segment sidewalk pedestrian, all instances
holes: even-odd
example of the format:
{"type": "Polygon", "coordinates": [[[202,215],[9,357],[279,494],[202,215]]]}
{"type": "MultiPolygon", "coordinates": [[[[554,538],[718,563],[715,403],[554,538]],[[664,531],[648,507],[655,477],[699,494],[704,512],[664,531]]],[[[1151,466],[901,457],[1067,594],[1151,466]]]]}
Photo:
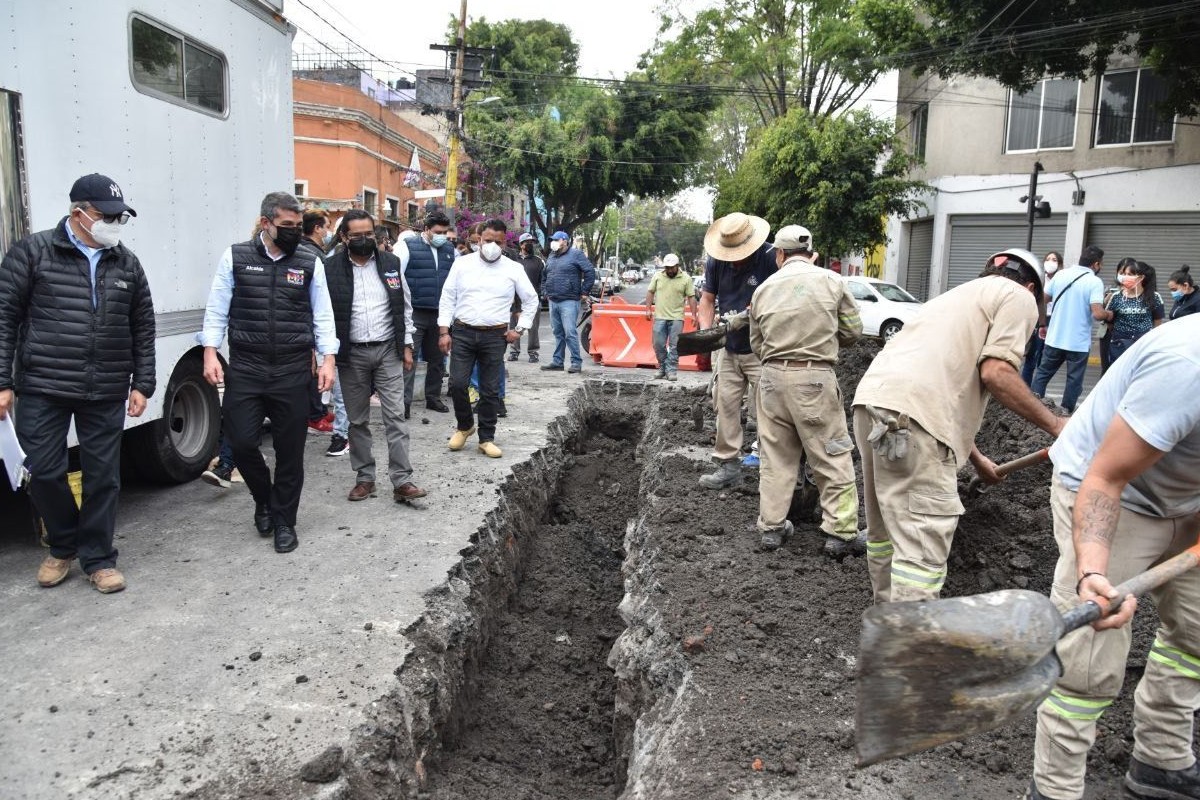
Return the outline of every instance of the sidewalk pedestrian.
{"type": "Polygon", "coordinates": [[[1054,301],[1054,314],[1049,325],[1041,358],[1030,388],[1039,398],[1044,396],[1048,383],[1063,363],[1067,364],[1067,377],[1061,404],[1069,413],[1073,412],[1081,392],[1091,347],[1093,322],[1108,316],[1103,307],[1104,284],[1098,275],[1103,265],[1103,250],[1094,245],[1088,245],[1082,252],[1077,266],[1059,272],[1046,290],[1046,300],[1054,301]]]}
{"type": "Polygon", "coordinates": [[[552,252],[545,269],[544,290],[548,299],[552,330],[555,340],[555,347],[550,363],[540,368],[545,371],[562,371],[568,350],[571,362],[567,372],[578,373],[582,371],[582,357],[577,326],[582,302],[588,302],[590,290],[596,279],[595,269],[582,251],[572,246],[570,237],[565,231],[557,231],[551,236],[550,247],[552,252]]]}
{"type": "Polygon", "coordinates": [[[685,307],[688,314],[696,319],[696,308],[693,283],[690,277],[681,273],[678,254],[670,253],[663,258],[663,269],[655,273],[646,292],[646,316],[653,319],[653,345],[658,364],[658,371],[654,377],[673,381],[677,379],[678,357],[677,347],[679,336],[683,331],[685,307]]]}
{"type": "MultiPolygon", "coordinates": [[[[425,405],[428,410],[441,413],[450,411],[441,397],[444,372],[444,362],[438,344],[437,316],[443,289],[456,257],[455,250],[448,237],[451,227],[449,218],[442,211],[432,211],[424,219],[423,229],[418,235],[397,242],[393,251],[400,261],[404,277],[410,289],[414,328],[414,349],[419,351],[426,364],[424,384],[425,405]]],[[[410,416],[414,393],[415,370],[409,370],[405,376],[404,400],[406,417],[410,416]]]]}

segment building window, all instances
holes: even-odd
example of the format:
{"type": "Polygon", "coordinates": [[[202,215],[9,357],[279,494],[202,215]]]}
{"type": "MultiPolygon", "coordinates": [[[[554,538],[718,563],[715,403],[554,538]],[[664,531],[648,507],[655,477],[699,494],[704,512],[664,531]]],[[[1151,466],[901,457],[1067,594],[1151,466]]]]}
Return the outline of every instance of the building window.
{"type": "Polygon", "coordinates": [[[1078,102],[1079,82],[1073,79],[1045,79],[1028,92],[1020,94],[1010,93],[1006,142],[1006,152],[1032,151],[1050,149],[1069,149],[1074,147],[1076,114],[1078,102]]]}
{"type": "Polygon", "coordinates": [[[308,180],[295,179],[294,184],[294,194],[299,198],[303,198],[308,196],[308,180]]]}
{"type": "Polygon", "coordinates": [[[399,199],[394,197],[388,196],[386,199],[386,218],[393,221],[398,221],[399,217],[399,199]]]}
{"type": "Polygon", "coordinates": [[[378,215],[378,195],[376,191],[370,188],[364,187],[362,192],[363,202],[363,209],[373,216],[378,215]]]}
{"type": "Polygon", "coordinates": [[[419,207],[416,203],[410,202],[407,205],[407,220],[410,225],[415,226],[417,222],[419,210],[419,207]]]}
{"type": "Polygon", "coordinates": [[[227,70],[224,56],[184,36],[138,16],[131,17],[131,55],[133,84],[138,91],[215,115],[224,115],[227,109],[227,70]]]}
{"type": "Polygon", "coordinates": [[[1134,144],[1173,141],[1174,117],[1161,114],[1158,109],[1168,92],[1168,83],[1149,68],[1106,73],[1100,80],[1095,142],[1097,146],[1134,144]]]}
{"type": "Polygon", "coordinates": [[[919,159],[924,160],[926,155],[926,145],[929,111],[929,103],[921,103],[911,114],[910,122],[911,132],[912,154],[919,159]]]}

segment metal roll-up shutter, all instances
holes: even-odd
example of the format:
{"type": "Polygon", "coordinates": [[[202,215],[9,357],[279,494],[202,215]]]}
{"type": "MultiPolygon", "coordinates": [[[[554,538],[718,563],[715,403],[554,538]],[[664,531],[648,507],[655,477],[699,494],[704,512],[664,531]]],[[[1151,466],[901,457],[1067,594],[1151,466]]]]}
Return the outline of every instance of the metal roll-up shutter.
{"type": "MultiPolygon", "coordinates": [[[[947,291],[979,276],[989,256],[999,251],[1013,247],[1024,248],[1027,234],[1027,218],[1021,214],[1008,215],[964,215],[951,217],[947,291]]],[[[1032,251],[1039,257],[1051,250],[1061,252],[1064,247],[1066,232],[1066,220],[1064,215],[1057,215],[1047,219],[1035,220],[1032,251]]]]}
{"type": "Polygon", "coordinates": [[[1161,294],[1169,275],[1185,263],[1195,266],[1200,264],[1200,212],[1129,212],[1125,213],[1098,213],[1089,216],[1086,243],[1098,245],[1105,252],[1104,263],[1112,272],[1121,258],[1132,257],[1154,266],[1157,272],[1157,282],[1161,294]]]}
{"type": "Polygon", "coordinates": [[[909,245],[904,288],[912,295],[922,301],[928,300],[929,281],[932,257],[933,231],[933,219],[910,223],[909,245]]]}

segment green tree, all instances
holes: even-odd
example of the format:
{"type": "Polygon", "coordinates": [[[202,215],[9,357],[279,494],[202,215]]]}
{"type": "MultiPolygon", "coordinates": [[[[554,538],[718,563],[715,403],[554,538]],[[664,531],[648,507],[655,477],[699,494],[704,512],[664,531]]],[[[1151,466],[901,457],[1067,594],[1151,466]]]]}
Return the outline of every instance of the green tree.
{"type": "Polygon", "coordinates": [[[1005,0],[915,0],[901,5],[889,0],[861,0],[856,4],[869,29],[891,40],[897,55],[895,65],[947,77],[957,73],[989,77],[1015,90],[1026,91],[1047,74],[1080,78],[1104,72],[1111,55],[1134,54],[1166,79],[1171,89],[1158,107],[1165,113],[1194,114],[1200,110],[1200,5],[1193,1],[1167,2],[1160,0],[1044,0],[1016,3],[1005,0]]]}
{"type": "MultiPolygon", "coordinates": [[[[576,74],[579,48],[567,26],[544,19],[534,20],[509,19],[493,23],[482,17],[468,21],[466,41],[471,47],[493,48],[495,56],[484,68],[490,82],[485,91],[487,95],[501,97],[512,113],[522,111],[527,116],[538,117],[568,79],[576,74]]],[[[457,23],[452,17],[448,32],[448,41],[453,43],[457,34],[457,23]]]]}
{"type": "Polygon", "coordinates": [[[901,147],[891,121],[881,121],[862,111],[835,118],[816,118],[802,109],[795,109],[763,131],[735,172],[720,183],[714,210],[718,216],[737,211],[763,216],[776,228],[786,224],[799,223],[811,229],[818,250],[830,256],[842,256],[872,248],[886,241],[885,217],[894,214],[911,217],[922,205],[918,197],[930,187],[907,177],[914,160],[901,147]]]}

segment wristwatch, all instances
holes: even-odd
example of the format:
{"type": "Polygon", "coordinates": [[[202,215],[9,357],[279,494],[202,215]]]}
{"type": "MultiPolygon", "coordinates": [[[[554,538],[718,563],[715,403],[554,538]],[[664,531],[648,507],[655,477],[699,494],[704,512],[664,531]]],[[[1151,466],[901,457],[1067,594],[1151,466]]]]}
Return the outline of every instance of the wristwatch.
{"type": "Polygon", "coordinates": [[[524,334],[526,329],[522,327],[517,327],[513,329],[518,335],[522,335],[524,334]]]}

